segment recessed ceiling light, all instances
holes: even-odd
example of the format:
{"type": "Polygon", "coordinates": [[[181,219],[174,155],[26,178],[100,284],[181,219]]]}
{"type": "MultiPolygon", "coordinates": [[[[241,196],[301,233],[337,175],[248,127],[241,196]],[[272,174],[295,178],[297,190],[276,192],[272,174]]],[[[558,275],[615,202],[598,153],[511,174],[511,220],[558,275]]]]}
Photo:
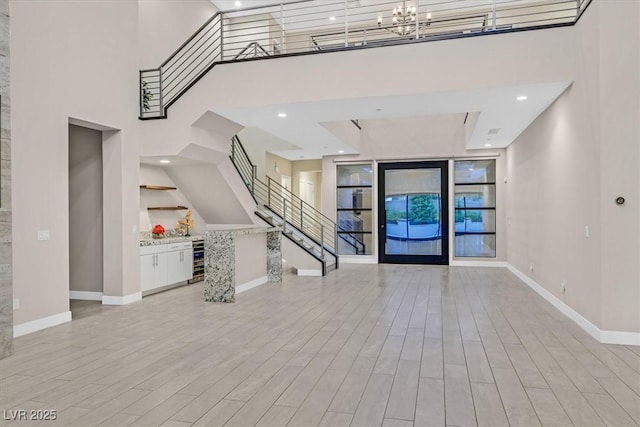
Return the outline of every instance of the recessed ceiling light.
{"type": "Polygon", "coordinates": [[[241,1],[235,1],[234,5],[238,8],[239,6],[240,8],[242,4],[241,1]]]}
{"type": "Polygon", "coordinates": [[[161,159],[163,160],[158,161],[163,164],[167,164],[171,163],[171,161],[166,159],[161,159]]]}
{"type": "Polygon", "coordinates": [[[467,169],[470,171],[473,171],[474,170],[472,166],[471,168],[467,169]]]}
{"type": "Polygon", "coordinates": [[[342,154],[346,151],[342,150],[338,150],[339,155],[340,154],[342,154]]]}
{"type": "Polygon", "coordinates": [[[335,21],[336,19],[336,17],[334,16],[330,16],[329,19],[331,21],[335,21]]]}
{"type": "Polygon", "coordinates": [[[518,101],[522,101],[527,100],[528,97],[525,95],[521,95],[516,98],[518,101]]]}
{"type": "Polygon", "coordinates": [[[280,118],[285,118],[287,117],[287,113],[283,112],[281,112],[276,115],[280,118]]]}
{"type": "Polygon", "coordinates": [[[483,145],[486,147],[490,147],[493,145],[489,143],[487,143],[483,145]]]}

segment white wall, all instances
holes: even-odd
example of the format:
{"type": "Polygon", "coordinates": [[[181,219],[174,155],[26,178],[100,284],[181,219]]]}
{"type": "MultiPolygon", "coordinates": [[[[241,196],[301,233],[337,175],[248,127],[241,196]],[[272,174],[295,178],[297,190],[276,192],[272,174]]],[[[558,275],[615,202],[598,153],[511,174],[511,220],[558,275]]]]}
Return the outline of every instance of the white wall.
{"type": "Polygon", "coordinates": [[[282,175],[292,177],[292,162],[279,156],[270,153],[266,153],[266,162],[265,171],[267,176],[274,180],[279,184],[281,184],[281,179],[282,175]],[[276,165],[278,170],[276,172],[276,165]]]}
{"type": "Polygon", "coordinates": [[[139,140],[136,136],[137,124],[138,61],[137,40],[138,7],[136,2],[36,1],[12,1],[11,73],[12,77],[12,127],[14,139],[21,142],[12,146],[12,159],[18,165],[13,172],[14,215],[13,236],[14,298],[20,298],[20,309],[13,312],[15,325],[55,315],[68,318],[69,264],[68,126],[71,117],[110,127],[115,131],[103,132],[103,149],[105,245],[105,265],[104,290],[107,295],[127,295],[139,291],[138,234],[133,232],[138,223],[139,200],[138,177],[139,140]],[[37,230],[49,230],[50,241],[37,241],[37,230]]]}
{"type": "Polygon", "coordinates": [[[640,267],[637,261],[640,251],[640,239],[636,239],[640,225],[640,208],[638,202],[640,187],[639,139],[640,88],[638,3],[621,1],[593,2],[576,27],[575,83],[508,148],[508,261],[601,329],[628,332],[640,332],[640,267]],[[627,196],[627,202],[622,208],[613,202],[618,195],[627,196]],[[565,279],[566,293],[560,292],[560,284],[565,279]],[[589,238],[584,228],[589,226],[589,238]],[[532,263],[535,270],[528,271],[532,263]]]}
{"type": "Polygon", "coordinates": [[[640,241],[628,237],[639,235],[640,228],[640,164],[637,160],[640,154],[640,43],[640,26],[637,18],[640,13],[640,3],[618,0],[611,3],[599,3],[597,11],[600,16],[600,119],[601,215],[602,243],[601,254],[603,266],[601,279],[603,287],[602,296],[602,329],[640,332],[640,264],[635,262],[640,255],[640,241]],[[616,205],[613,201],[622,194],[629,201],[622,207],[616,205]]]}
{"type": "Polygon", "coordinates": [[[102,132],[92,129],[70,125],[69,130],[69,290],[78,291],[103,292],[103,190],[102,167],[102,132]]]}
{"type": "MultiPolygon", "coordinates": [[[[231,187],[216,164],[200,164],[199,165],[175,166],[165,168],[166,173],[177,186],[182,189],[181,192],[199,214],[205,224],[250,224],[254,222],[239,199],[242,195],[251,198],[244,185],[231,187]]],[[[237,175],[234,169],[233,173],[237,175]]]]}
{"type": "Polygon", "coordinates": [[[302,177],[311,182],[314,188],[314,200],[311,205],[318,210],[322,210],[322,161],[319,159],[310,159],[308,160],[297,160],[292,162],[292,192],[299,197],[301,193],[300,186],[300,181],[302,177]]]}
{"type": "Polygon", "coordinates": [[[138,8],[140,65],[142,69],[158,67],[164,61],[179,47],[205,22],[218,11],[209,0],[138,0],[138,8]]]}

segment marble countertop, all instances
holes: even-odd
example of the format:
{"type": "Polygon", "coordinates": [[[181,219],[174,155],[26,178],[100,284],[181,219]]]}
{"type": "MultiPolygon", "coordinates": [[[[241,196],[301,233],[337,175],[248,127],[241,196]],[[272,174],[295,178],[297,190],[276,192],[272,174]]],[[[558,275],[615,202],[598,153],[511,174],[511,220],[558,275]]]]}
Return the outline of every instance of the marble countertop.
{"type": "Polygon", "coordinates": [[[267,227],[255,226],[247,225],[249,226],[237,225],[208,225],[205,234],[212,232],[232,232],[237,235],[255,234],[271,232],[276,231],[280,231],[280,227],[267,227]]]}
{"type": "Polygon", "coordinates": [[[158,239],[154,238],[140,238],[140,246],[146,246],[177,243],[199,240],[204,240],[204,235],[193,235],[188,237],[184,236],[178,236],[159,238],[158,239]]]}

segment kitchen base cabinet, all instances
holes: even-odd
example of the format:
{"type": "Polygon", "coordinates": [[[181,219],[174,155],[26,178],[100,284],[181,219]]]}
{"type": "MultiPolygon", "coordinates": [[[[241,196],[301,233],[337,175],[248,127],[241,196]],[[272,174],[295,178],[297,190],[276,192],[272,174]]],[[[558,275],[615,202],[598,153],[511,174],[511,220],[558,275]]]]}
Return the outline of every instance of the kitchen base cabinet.
{"type": "Polygon", "coordinates": [[[167,284],[171,284],[180,282],[187,281],[193,277],[193,253],[192,242],[187,243],[189,244],[183,243],[168,245],[167,260],[168,269],[167,270],[167,284]]]}
{"type": "Polygon", "coordinates": [[[141,248],[140,265],[141,291],[143,292],[166,285],[167,283],[167,245],[155,245],[141,248]]]}
{"type": "Polygon", "coordinates": [[[145,246],[140,248],[140,282],[143,295],[155,290],[161,290],[166,287],[188,281],[193,277],[193,264],[192,260],[193,256],[192,241],[172,244],[164,244],[145,246]]]}

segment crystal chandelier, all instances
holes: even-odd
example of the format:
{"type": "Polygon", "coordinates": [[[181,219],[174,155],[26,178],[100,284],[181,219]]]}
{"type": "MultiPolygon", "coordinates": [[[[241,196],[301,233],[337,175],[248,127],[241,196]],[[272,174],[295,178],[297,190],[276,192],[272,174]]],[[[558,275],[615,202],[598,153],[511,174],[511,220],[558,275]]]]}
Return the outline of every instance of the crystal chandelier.
{"type": "MultiPolygon", "coordinates": [[[[392,30],[390,27],[390,30],[402,36],[408,35],[415,31],[416,11],[416,6],[406,6],[406,0],[402,0],[404,1],[392,10],[392,30]]],[[[378,19],[378,26],[382,27],[382,18],[381,15],[378,19]]]]}

